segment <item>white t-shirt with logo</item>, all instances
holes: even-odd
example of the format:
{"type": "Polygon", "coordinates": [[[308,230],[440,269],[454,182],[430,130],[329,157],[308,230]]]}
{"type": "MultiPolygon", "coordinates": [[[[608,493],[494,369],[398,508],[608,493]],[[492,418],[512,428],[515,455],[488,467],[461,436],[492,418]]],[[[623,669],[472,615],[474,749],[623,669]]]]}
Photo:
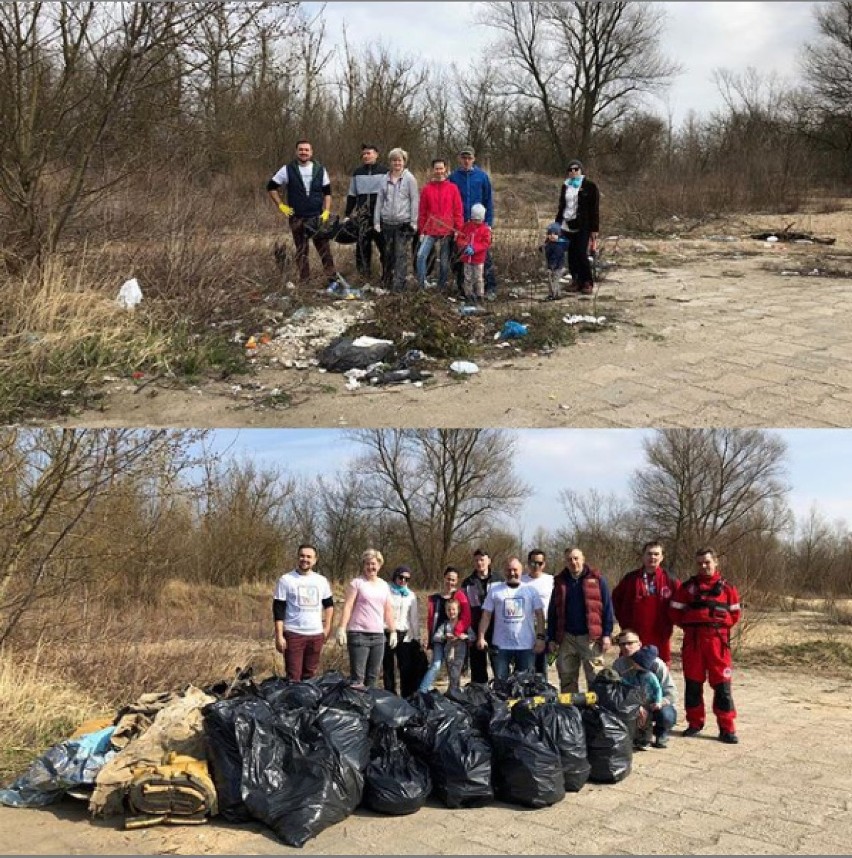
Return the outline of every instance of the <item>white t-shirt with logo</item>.
{"type": "Polygon", "coordinates": [[[511,588],[504,582],[491,584],[483,605],[483,609],[492,613],[494,619],[493,644],[500,649],[529,650],[534,648],[536,642],[535,629],[535,610],[543,610],[543,601],[536,589],[529,585],[522,584],[515,588],[511,588]]]}
{"type": "Polygon", "coordinates": [[[298,570],[294,570],[279,577],[275,590],[274,599],[287,601],[284,623],[286,631],[306,635],[315,635],[323,633],[322,615],[324,610],[322,603],[324,599],[330,598],[332,594],[328,581],[322,574],[312,571],[304,575],[300,574],[298,570]]]}

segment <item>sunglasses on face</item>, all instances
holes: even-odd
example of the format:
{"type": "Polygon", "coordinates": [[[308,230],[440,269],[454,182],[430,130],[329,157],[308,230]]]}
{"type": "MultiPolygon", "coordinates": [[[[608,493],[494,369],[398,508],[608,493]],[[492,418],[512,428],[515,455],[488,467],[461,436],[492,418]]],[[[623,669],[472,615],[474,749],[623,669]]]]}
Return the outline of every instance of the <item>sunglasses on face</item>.
{"type": "Polygon", "coordinates": [[[530,565],[533,566],[540,566],[544,565],[544,561],[529,561],[530,565]]]}
{"type": "Polygon", "coordinates": [[[396,580],[403,582],[407,582],[411,580],[410,576],[399,576],[396,580]]]}
{"type": "Polygon", "coordinates": [[[580,172],[580,168],[575,166],[573,166],[568,168],[568,172],[580,172]]]}

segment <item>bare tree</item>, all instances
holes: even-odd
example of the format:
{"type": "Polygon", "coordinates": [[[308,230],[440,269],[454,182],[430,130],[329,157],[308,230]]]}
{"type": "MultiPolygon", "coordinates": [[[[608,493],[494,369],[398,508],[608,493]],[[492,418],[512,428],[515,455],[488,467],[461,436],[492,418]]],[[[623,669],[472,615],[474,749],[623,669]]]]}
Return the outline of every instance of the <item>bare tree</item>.
{"type": "MultiPolygon", "coordinates": [[[[193,445],[204,433],[163,431],[42,429],[36,430],[10,429],[0,434],[0,471],[3,475],[0,517],[0,645],[5,641],[25,615],[41,600],[65,592],[90,571],[90,565],[67,561],[69,557],[87,556],[90,520],[100,501],[122,481],[133,480],[138,486],[142,479],[160,485],[173,481],[198,459],[193,445]]],[[[148,508],[150,526],[157,521],[154,502],[148,508]]]]}
{"type": "Polygon", "coordinates": [[[591,151],[595,132],[611,126],[631,113],[637,95],[662,90],[680,67],[662,56],[659,47],[663,26],[663,13],[652,5],[632,2],[595,3],[597,2],[489,2],[487,11],[480,15],[481,22],[502,32],[500,47],[508,59],[501,81],[505,92],[539,104],[550,138],[552,147],[563,169],[567,162],[566,139],[574,148],[573,154],[585,159],[591,151]]]}
{"type": "Polygon", "coordinates": [[[631,488],[638,515],[648,531],[663,536],[676,569],[692,569],[692,552],[702,545],[713,544],[721,551],[752,535],[775,536],[789,526],[790,516],[786,501],[788,487],[785,481],[785,444],[779,437],[762,430],[716,429],[662,430],[643,443],[647,464],[635,472],[631,479],[631,488]]]}
{"type": "Polygon", "coordinates": [[[369,451],[357,461],[356,467],[363,480],[359,500],[359,507],[368,513],[393,516],[404,524],[411,552],[418,566],[426,576],[438,575],[446,563],[454,544],[475,539],[494,523],[494,519],[511,512],[529,495],[530,489],[514,474],[512,456],[514,445],[512,437],[504,431],[484,429],[462,430],[435,429],[431,430],[364,430],[354,435],[369,451]]]}

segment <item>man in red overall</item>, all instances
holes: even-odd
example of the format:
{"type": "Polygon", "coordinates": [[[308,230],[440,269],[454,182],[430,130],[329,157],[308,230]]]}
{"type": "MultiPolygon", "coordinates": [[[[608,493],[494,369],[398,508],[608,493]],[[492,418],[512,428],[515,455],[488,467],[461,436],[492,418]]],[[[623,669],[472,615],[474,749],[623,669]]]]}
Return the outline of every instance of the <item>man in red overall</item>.
{"type": "Polygon", "coordinates": [[[730,646],[730,629],[738,622],[741,612],[738,593],[735,587],[723,578],[718,568],[717,554],[711,549],[703,548],[695,553],[698,573],[680,585],[671,601],[669,610],[672,621],[684,630],[682,659],[685,682],[685,710],[688,727],[683,731],[683,736],[697,736],[705,725],[705,710],[703,696],[703,684],[706,677],[714,691],[713,709],[719,728],[719,740],[729,744],[737,744],[739,740],[735,731],[736,712],[731,690],[732,661],[730,646]]]}
{"type": "Polygon", "coordinates": [[[615,615],[621,629],[630,629],[636,632],[644,645],[653,645],[657,647],[660,659],[669,667],[671,663],[671,638],[673,627],[669,612],[669,604],[679,582],[662,568],[663,550],[660,541],[650,541],[643,546],[643,566],[625,574],[612,593],[612,598],[615,615]]]}

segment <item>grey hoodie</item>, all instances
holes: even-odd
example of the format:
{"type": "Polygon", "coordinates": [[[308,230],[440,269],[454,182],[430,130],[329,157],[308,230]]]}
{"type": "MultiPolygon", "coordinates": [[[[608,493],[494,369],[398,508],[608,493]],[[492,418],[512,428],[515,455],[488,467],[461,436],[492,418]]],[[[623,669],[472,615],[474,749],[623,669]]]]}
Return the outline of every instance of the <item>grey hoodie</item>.
{"type": "Polygon", "coordinates": [[[391,173],[388,173],[379,191],[374,216],[374,227],[379,228],[382,222],[392,225],[409,224],[416,230],[418,221],[419,199],[417,180],[406,167],[397,182],[391,182],[391,173]]]}

